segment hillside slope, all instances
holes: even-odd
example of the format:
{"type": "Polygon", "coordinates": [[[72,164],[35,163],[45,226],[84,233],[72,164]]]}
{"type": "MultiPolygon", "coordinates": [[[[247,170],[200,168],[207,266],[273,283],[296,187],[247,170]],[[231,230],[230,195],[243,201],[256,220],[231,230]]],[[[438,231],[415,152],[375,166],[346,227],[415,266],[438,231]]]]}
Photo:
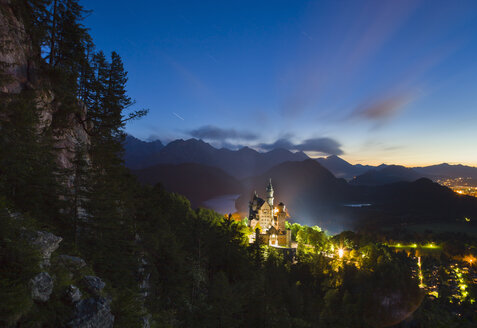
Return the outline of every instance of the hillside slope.
{"type": "Polygon", "coordinates": [[[174,165],[164,164],[159,164],[145,169],[132,171],[141,183],[152,185],[159,183],[168,191],[178,193],[187,197],[191,202],[192,206],[196,207],[201,205],[206,200],[219,196],[229,194],[238,194],[241,190],[241,183],[221,170],[216,168],[194,163],[187,163],[174,165]]]}
{"type": "Polygon", "coordinates": [[[370,170],[356,177],[349,182],[356,185],[363,185],[374,186],[387,184],[404,181],[410,182],[415,181],[422,178],[427,176],[418,172],[417,172],[411,168],[395,165],[390,165],[384,167],[380,169],[376,169],[370,170]]]}

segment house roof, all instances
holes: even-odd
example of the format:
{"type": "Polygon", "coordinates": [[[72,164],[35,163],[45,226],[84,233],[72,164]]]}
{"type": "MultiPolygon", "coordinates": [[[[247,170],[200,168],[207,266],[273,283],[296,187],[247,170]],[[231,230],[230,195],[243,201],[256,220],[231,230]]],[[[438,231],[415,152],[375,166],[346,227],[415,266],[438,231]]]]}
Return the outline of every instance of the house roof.
{"type": "Polygon", "coordinates": [[[270,234],[277,234],[280,232],[272,225],[268,230],[267,232],[270,234]]]}

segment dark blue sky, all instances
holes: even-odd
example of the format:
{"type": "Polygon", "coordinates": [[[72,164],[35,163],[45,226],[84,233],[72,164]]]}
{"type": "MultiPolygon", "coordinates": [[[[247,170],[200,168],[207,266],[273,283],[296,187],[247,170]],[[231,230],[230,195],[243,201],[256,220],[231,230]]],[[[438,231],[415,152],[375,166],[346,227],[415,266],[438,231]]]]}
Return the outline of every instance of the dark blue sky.
{"type": "Polygon", "coordinates": [[[122,56],[129,74],[128,92],[137,102],[137,107],[150,108],[150,113],[146,118],[128,125],[126,131],[142,139],[158,138],[166,142],[176,138],[200,137],[218,146],[247,145],[267,150],[274,143],[287,148],[305,150],[310,154],[335,153],[354,163],[398,163],[407,165],[455,162],[477,165],[477,1],[419,1],[415,0],[377,1],[230,1],[169,1],[83,0],[83,6],[94,11],[86,20],[98,49],[108,52],[116,49],[122,56]]]}

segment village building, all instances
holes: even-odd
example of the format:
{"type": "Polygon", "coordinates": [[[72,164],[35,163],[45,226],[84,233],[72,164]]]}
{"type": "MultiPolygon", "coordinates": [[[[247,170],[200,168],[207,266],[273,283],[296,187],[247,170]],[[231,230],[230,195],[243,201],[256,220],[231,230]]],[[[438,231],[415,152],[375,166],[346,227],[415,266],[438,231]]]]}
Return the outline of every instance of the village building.
{"type": "Polygon", "coordinates": [[[270,179],[269,183],[266,189],[266,200],[259,197],[256,190],[249,204],[249,225],[255,233],[251,234],[250,239],[251,242],[259,238],[264,243],[272,246],[291,247],[291,231],[285,227],[288,216],[285,204],[281,202],[276,206],[274,206],[274,190],[270,179]]]}

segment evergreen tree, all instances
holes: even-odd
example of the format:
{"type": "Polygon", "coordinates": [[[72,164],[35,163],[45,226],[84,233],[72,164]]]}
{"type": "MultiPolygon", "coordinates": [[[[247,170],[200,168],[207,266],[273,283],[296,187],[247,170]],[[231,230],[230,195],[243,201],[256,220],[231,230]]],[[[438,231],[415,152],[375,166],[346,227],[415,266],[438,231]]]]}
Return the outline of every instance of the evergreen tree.
{"type": "Polygon", "coordinates": [[[8,101],[0,103],[0,113],[3,117],[0,136],[0,192],[8,198],[17,208],[27,212],[36,213],[41,218],[51,223],[59,216],[60,202],[58,198],[59,193],[59,185],[56,177],[58,170],[55,161],[55,155],[51,130],[41,128],[39,113],[36,102],[36,93],[31,90],[12,96],[8,101]]]}

